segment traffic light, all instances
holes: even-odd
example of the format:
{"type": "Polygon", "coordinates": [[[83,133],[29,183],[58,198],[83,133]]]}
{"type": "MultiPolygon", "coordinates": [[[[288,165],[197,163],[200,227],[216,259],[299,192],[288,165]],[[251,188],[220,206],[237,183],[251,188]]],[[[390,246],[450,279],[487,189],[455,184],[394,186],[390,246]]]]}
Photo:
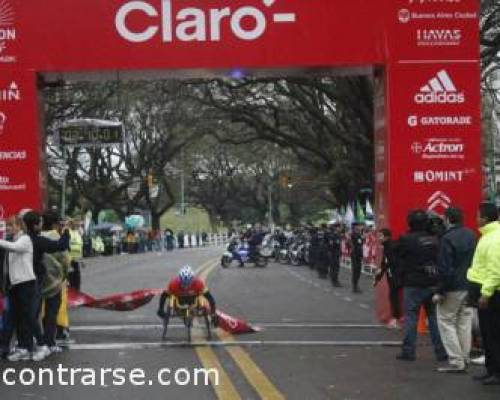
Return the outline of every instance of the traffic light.
{"type": "Polygon", "coordinates": [[[149,188],[151,188],[153,186],[154,182],[154,178],[152,173],[149,173],[147,177],[147,183],[149,188]]]}

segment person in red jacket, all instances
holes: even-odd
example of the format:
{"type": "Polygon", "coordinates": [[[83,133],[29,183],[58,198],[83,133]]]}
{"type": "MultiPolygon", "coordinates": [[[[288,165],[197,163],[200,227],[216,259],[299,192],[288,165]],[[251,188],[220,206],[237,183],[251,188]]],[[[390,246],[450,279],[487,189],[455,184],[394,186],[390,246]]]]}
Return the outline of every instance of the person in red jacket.
{"type": "Polygon", "coordinates": [[[164,318],[166,314],[164,310],[165,302],[170,296],[174,296],[178,298],[180,303],[192,303],[196,297],[201,296],[206,298],[210,306],[210,312],[212,320],[215,325],[217,320],[216,313],[216,306],[215,299],[207,288],[205,284],[200,278],[196,277],[191,267],[186,265],[187,266],[182,267],[177,276],[172,279],[169,283],[166,290],[161,294],[157,314],[160,318],[164,318]]]}

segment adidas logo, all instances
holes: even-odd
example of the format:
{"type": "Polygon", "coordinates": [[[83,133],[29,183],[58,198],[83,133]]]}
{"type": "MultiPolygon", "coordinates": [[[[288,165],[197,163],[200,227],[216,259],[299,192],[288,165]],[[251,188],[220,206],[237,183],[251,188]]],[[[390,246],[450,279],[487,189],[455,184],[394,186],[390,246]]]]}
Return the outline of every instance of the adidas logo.
{"type": "Polygon", "coordinates": [[[420,92],[415,95],[415,102],[418,104],[460,104],[465,102],[465,94],[462,92],[458,92],[448,73],[443,69],[437,73],[435,77],[429,80],[429,83],[420,88],[420,92]]]}

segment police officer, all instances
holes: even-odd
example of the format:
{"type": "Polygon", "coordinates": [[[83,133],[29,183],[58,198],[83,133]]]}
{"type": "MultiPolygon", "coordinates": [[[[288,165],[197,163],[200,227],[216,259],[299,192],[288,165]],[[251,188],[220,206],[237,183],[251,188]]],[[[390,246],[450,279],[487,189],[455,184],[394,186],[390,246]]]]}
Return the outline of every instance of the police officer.
{"type": "Polygon", "coordinates": [[[326,224],[322,224],[320,229],[317,234],[317,247],[316,268],[318,272],[319,278],[326,279],[328,275],[329,266],[331,258],[331,252],[328,231],[326,224]]]}
{"type": "Polygon", "coordinates": [[[329,234],[329,244],[331,257],[330,262],[330,276],[333,287],[343,287],[339,281],[340,262],[341,254],[342,229],[340,224],[336,222],[332,227],[329,234]]]}
{"type": "Polygon", "coordinates": [[[359,223],[354,223],[353,226],[351,236],[351,255],[352,277],[352,293],[361,293],[361,290],[359,288],[359,282],[361,275],[362,268],[363,248],[363,225],[359,223]]]}

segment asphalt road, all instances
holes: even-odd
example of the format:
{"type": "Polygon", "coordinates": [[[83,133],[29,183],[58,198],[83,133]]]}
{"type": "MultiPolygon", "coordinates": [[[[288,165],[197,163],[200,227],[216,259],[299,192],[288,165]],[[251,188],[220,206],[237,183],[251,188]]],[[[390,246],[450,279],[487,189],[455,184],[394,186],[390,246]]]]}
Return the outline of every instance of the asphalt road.
{"type": "MultiPolygon", "coordinates": [[[[380,326],[374,317],[373,296],[368,277],[363,278],[361,295],[352,295],[349,286],[349,271],[341,272],[346,288],[333,289],[328,281],[319,280],[307,267],[295,267],[271,264],[266,269],[246,268],[222,269],[217,262],[222,249],[206,248],[171,252],[89,259],[83,273],[82,291],[97,296],[146,288],[162,288],[183,264],[189,264],[200,271],[217,299],[218,307],[228,314],[244,319],[261,328],[261,332],[231,337],[220,332],[207,344],[202,327],[194,330],[196,346],[185,345],[186,332],[179,321],[175,322],[165,343],[160,340],[161,327],[156,316],[157,300],[133,312],[110,312],[83,308],[71,311],[73,345],[62,353],[53,355],[40,364],[0,362],[0,373],[14,367],[17,378],[22,368],[47,368],[56,373],[58,366],[66,368],[93,368],[97,375],[93,386],[90,378],[82,383],[82,375],[75,375],[75,385],[49,384],[29,386],[0,384],[0,399],[149,399],[324,399],[361,400],[384,399],[425,400],[444,399],[499,399],[500,388],[486,388],[472,382],[470,375],[482,372],[479,368],[472,369],[468,375],[442,375],[437,373],[428,338],[421,338],[417,362],[403,363],[395,360],[402,334],[380,326]],[[143,369],[145,376],[134,381],[145,385],[137,386],[128,381],[121,385],[113,385],[113,379],[106,372],[101,386],[102,369],[143,369]],[[203,366],[217,370],[219,385],[205,384],[203,374],[195,386],[195,369],[203,366]],[[173,373],[161,377],[172,382],[169,386],[158,384],[158,371],[169,368],[173,373]],[[175,369],[182,369],[178,376],[184,385],[174,384],[175,369]]],[[[69,375],[63,375],[69,384],[69,375]]]]}

